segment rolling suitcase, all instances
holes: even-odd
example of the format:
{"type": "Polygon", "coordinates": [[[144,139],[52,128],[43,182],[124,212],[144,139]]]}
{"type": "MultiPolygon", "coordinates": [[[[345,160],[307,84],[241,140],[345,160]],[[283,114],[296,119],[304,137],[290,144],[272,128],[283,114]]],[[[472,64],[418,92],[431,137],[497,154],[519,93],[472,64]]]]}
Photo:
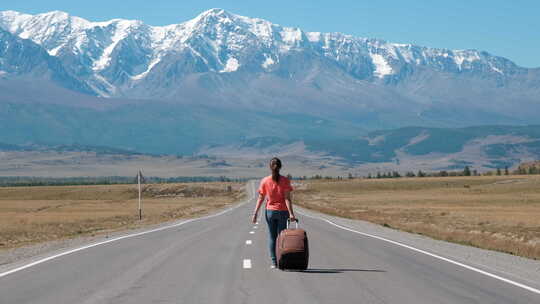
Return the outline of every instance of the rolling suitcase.
{"type": "Polygon", "coordinates": [[[290,220],[288,218],[287,223],[287,229],[281,231],[276,241],[276,249],[277,265],[279,269],[284,270],[288,269],[297,270],[305,270],[308,266],[309,254],[308,239],[305,230],[298,228],[298,221],[296,221],[296,229],[289,229],[290,220]]]}

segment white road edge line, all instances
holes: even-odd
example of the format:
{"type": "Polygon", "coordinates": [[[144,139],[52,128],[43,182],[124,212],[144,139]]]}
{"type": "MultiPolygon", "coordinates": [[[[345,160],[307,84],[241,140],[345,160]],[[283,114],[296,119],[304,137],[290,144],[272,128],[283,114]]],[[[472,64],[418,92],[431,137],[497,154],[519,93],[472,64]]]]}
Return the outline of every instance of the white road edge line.
{"type": "Polygon", "coordinates": [[[252,240],[246,240],[245,244],[247,245],[251,245],[252,244],[252,240]]]}
{"type": "Polygon", "coordinates": [[[150,233],[164,230],[177,227],[191,222],[209,219],[215,217],[222,215],[239,207],[244,205],[254,198],[254,193],[252,198],[231,208],[227,209],[215,214],[206,216],[199,218],[190,219],[179,223],[150,230],[128,235],[123,236],[115,238],[109,240],[88,245],[80,247],[38,260],[14,269],[1,273],[0,274],[0,278],[17,272],[63,256],[87,249],[109,243],[150,233]]]}
{"type": "Polygon", "coordinates": [[[244,269],[248,269],[252,268],[251,260],[249,259],[244,259],[243,262],[243,267],[244,269]]]}
{"type": "Polygon", "coordinates": [[[387,242],[433,257],[453,264],[462,267],[479,273],[487,276],[507,283],[527,290],[540,295],[540,290],[505,278],[485,271],[450,259],[416,248],[402,243],[367,233],[365,233],[348,228],[335,223],[327,219],[322,218],[314,216],[308,215],[302,212],[298,212],[301,214],[308,217],[321,220],[341,229],[355,233],[387,242]]]}

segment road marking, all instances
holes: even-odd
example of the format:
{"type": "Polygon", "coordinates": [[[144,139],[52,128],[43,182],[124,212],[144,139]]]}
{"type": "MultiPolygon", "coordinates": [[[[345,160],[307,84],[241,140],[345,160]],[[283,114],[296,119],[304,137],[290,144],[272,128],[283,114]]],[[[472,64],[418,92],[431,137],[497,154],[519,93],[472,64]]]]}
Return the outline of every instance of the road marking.
{"type": "Polygon", "coordinates": [[[98,246],[117,241],[124,239],[130,238],[164,230],[177,227],[191,222],[204,220],[219,216],[238,208],[255,198],[254,196],[244,202],[215,214],[199,218],[190,219],[179,223],[150,230],[132,234],[127,235],[115,238],[109,240],[88,245],[80,247],[38,260],[14,269],[1,273],[0,274],[0,278],[14,273],[40,264],[63,256],[87,249],[98,246]]]}
{"type": "Polygon", "coordinates": [[[246,244],[245,242],[246,245],[251,245],[252,244],[252,240],[246,240],[246,244]]]}
{"type": "Polygon", "coordinates": [[[540,295],[540,290],[505,278],[488,272],[453,260],[419,249],[402,243],[381,237],[374,235],[358,231],[335,223],[327,219],[322,218],[314,216],[308,215],[302,212],[298,212],[301,214],[308,217],[321,220],[341,229],[355,233],[387,242],[433,257],[453,264],[462,267],[479,273],[487,276],[510,284],[527,290],[540,295]]]}
{"type": "Polygon", "coordinates": [[[256,233],[253,231],[248,232],[251,234],[252,234],[256,233]]]}
{"type": "Polygon", "coordinates": [[[246,269],[251,269],[252,267],[251,260],[249,259],[244,259],[243,262],[243,268],[246,269]]]}
{"type": "Polygon", "coordinates": [[[252,228],[256,229],[259,227],[255,226],[252,228]]]}

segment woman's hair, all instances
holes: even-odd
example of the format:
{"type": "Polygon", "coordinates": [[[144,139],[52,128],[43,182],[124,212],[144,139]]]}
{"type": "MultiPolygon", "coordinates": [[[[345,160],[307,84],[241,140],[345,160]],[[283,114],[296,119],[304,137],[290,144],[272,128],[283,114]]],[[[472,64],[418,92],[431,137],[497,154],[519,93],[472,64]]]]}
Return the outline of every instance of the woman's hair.
{"type": "Polygon", "coordinates": [[[282,164],[280,159],[276,157],[275,157],[270,160],[270,167],[272,171],[272,180],[278,183],[280,178],[280,170],[282,166],[282,164]],[[276,168],[274,170],[273,164],[276,164],[276,168]]]}

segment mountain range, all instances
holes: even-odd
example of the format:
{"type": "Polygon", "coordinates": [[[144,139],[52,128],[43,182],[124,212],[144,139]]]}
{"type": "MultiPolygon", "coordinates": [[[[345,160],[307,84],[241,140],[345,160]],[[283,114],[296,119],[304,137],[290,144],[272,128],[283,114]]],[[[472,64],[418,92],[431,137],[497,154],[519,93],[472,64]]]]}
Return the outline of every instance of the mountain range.
{"type": "Polygon", "coordinates": [[[477,50],[453,50],[387,42],[381,39],[363,38],[340,33],[309,32],[296,28],[277,25],[265,20],[236,15],[221,9],[211,9],[186,22],[164,26],[150,26],[140,21],[117,19],[94,22],[58,11],[34,15],[11,11],[0,11],[0,127],[7,131],[0,135],[0,141],[15,144],[29,143],[103,145],[154,153],[194,153],[204,146],[246,142],[253,138],[278,136],[282,140],[344,140],[361,138],[373,130],[399,128],[413,125],[427,127],[461,127],[501,124],[525,125],[537,123],[540,110],[540,68],[523,68],[508,59],[477,50]]]}

